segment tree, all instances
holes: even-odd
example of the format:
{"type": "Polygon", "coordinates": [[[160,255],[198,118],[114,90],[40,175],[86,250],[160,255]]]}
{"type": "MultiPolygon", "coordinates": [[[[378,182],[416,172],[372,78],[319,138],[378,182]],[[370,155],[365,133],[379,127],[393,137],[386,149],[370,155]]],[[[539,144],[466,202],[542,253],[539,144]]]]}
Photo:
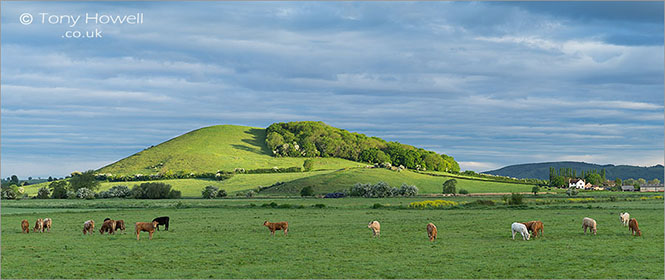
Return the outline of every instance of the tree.
{"type": "Polygon", "coordinates": [[[308,159],[303,162],[303,167],[305,171],[305,172],[309,172],[309,171],[313,170],[314,165],[314,161],[312,159],[308,159]]]}
{"type": "Polygon", "coordinates": [[[54,180],[50,175],[47,180],[49,182],[53,181],[54,180]]]}
{"type": "Polygon", "coordinates": [[[92,191],[94,191],[98,189],[100,185],[100,181],[96,181],[95,177],[94,170],[89,170],[82,173],[78,172],[71,173],[73,174],[69,181],[71,190],[75,192],[82,188],[86,188],[92,191]]]}
{"type": "Polygon", "coordinates": [[[442,192],[444,194],[455,194],[456,192],[456,186],[457,182],[456,179],[450,179],[443,183],[443,187],[442,192]]]}
{"type": "Polygon", "coordinates": [[[218,188],[214,186],[207,186],[203,189],[202,194],[202,198],[207,199],[211,199],[217,196],[218,194],[218,188]]]}
{"type": "Polygon", "coordinates": [[[622,179],[617,177],[614,181],[615,181],[615,186],[619,187],[622,186],[622,179]]]}
{"type": "Polygon", "coordinates": [[[38,191],[38,193],[36,197],[39,199],[45,199],[49,198],[50,194],[50,192],[48,188],[46,187],[41,187],[38,191]]]}
{"type": "Polygon", "coordinates": [[[58,199],[66,199],[67,197],[67,191],[68,184],[67,182],[63,180],[58,180],[60,181],[55,181],[51,182],[48,186],[51,191],[51,198],[58,199]]]}
{"type": "Polygon", "coordinates": [[[602,181],[602,179],[600,175],[595,173],[587,173],[584,178],[587,183],[591,183],[593,185],[599,185],[602,181]]]}
{"type": "Polygon", "coordinates": [[[538,186],[534,186],[531,191],[534,195],[538,195],[536,194],[540,191],[540,187],[538,186]]]}
{"type": "Polygon", "coordinates": [[[565,185],[565,178],[562,176],[556,176],[552,179],[551,184],[551,186],[557,187],[561,187],[565,185]]]}
{"type": "Polygon", "coordinates": [[[653,179],[649,181],[648,180],[648,184],[653,185],[658,185],[660,184],[660,180],[656,178],[653,179]]]}
{"type": "Polygon", "coordinates": [[[640,177],[637,181],[638,185],[636,186],[641,186],[646,184],[647,183],[645,179],[641,178],[640,177]]]}
{"type": "Polygon", "coordinates": [[[227,192],[223,189],[220,189],[217,194],[217,197],[222,198],[227,196],[227,192]]]}
{"type": "Polygon", "coordinates": [[[314,195],[314,191],[312,187],[310,186],[308,186],[301,189],[300,194],[303,197],[308,196],[312,196],[314,195]]]}
{"type": "Polygon", "coordinates": [[[19,179],[16,175],[12,175],[10,179],[10,184],[19,185],[19,179]]]}

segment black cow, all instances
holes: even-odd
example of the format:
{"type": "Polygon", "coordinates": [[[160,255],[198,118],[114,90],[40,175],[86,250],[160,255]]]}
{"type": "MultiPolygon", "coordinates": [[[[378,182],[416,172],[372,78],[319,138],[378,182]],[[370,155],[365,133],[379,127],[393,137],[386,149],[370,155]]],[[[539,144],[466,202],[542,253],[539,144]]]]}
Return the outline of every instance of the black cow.
{"type": "Polygon", "coordinates": [[[168,232],[169,226],[169,217],[167,216],[162,216],[164,217],[160,217],[153,219],[153,222],[157,222],[157,230],[159,230],[159,225],[165,225],[165,230],[167,230],[168,232]]]}

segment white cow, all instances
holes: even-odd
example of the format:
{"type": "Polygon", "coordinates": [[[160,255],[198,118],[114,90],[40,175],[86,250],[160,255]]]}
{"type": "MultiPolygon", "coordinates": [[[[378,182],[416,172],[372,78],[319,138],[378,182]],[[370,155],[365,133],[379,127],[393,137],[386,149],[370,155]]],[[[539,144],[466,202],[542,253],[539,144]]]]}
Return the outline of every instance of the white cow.
{"type": "Polygon", "coordinates": [[[513,241],[515,239],[515,235],[516,233],[520,233],[522,236],[524,241],[525,240],[529,240],[530,236],[528,230],[525,225],[521,223],[516,222],[511,225],[512,235],[512,237],[513,241]]]}
{"type": "Polygon", "coordinates": [[[620,220],[624,226],[628,226],[628,225],[630,218],[630,214],[626,212],[620,214],[620,220]]]}

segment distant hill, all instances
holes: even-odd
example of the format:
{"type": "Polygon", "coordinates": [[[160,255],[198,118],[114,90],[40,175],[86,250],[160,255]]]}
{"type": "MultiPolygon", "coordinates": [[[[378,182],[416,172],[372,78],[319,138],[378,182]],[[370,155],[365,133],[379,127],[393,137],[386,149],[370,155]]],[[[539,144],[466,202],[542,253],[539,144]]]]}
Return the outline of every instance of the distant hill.
{"type": "Polygon", "coordinates": [[[549,180],[549,168],[554,167],[555,169],[564,168],[572,168],[579,174],[583,171],[591,170],[595,169],[599,171],[604,168],[606,171],[606,178],[611,180],[618,177],[624,180],[630,178],[636,179],[641,178],[649,180],[657,178],[663,182],[664,173],[664,169],[663,165],[657,165],[649,167],[645,167],[626,165],[603,165],[581,162],[564,161],[560,162],[555,162],[533,163],[513,165],[494,170],[482,172],[482,173],[520,178],[533,178],[549,180]]]}

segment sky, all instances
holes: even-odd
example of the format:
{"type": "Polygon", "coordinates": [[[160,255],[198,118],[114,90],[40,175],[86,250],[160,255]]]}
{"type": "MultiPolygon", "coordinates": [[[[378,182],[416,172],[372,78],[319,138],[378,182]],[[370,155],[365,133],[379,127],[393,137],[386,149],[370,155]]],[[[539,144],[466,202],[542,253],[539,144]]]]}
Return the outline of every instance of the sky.
{"type": "Polygon", "coordinates": [[[664,47],[663,2],[181,2],[2,2],[1,7],[1,176],[37,177],[64,176],[76,170],[95,169],[202,126],[225,124],[265,127],[275,122],[314,120],[351,131],[420,147],[453,156],[464,170],[485,171],[512,164],[569,160],[606,164],[654,165],[664,163],[664,47]],[[143,22],[108,23],[83,20],[93,15],[122,17],[142,13],[143,22]],[[103,37],[68,39],[77,31],[93,35],[97,30],[103,37]],[[81,16],[75,25],[69,16],[81,16]]]}

